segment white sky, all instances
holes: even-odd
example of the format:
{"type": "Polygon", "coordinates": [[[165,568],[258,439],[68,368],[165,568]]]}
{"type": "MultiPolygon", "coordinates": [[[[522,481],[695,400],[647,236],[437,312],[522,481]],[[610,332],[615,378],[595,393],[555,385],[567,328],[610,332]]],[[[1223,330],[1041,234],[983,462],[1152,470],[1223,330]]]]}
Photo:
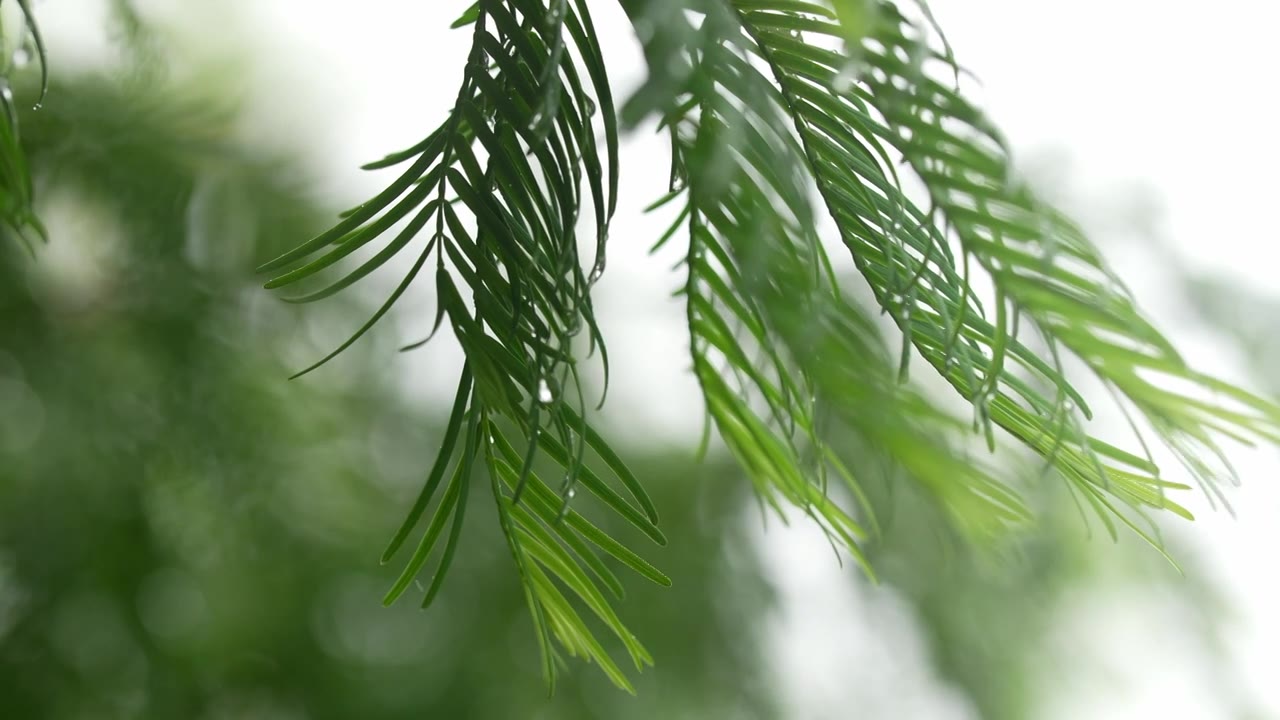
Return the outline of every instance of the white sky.
{"type": "MultiPolygon", "coordinates": [[[[1216,350],[1211,336],[1186,327],[1159,262],[1123,243],[1141,229],[1135,222],[1114,224],[1114,211],[1139,201],[1155,207],[1152,233],[1192,265],[1265,288],[1274,287],[1277,230],[1258,210],[1271,208],[1280,158],[1280,133],[1275,132],[1274,30],[1280,23],[1280,4],[1258,0],[1218,0],[1212,3],[1141,0],[934,0],[933,7],[963,63],[981,77],[983,101],[1024,158],[1052,157],[1065,162],[1065,188],[1051,188],[1115,247],[1113,258],[1164,328],[1206,369],[1238,377],[1238,358],[1216,350]]],[[[386,178],[356,172],[357,165],[420,140],[454,95],[466,36],[443,29],[468,3],[419,0],[262,0],[240,3],[151,0],[138,3],[148,15],[201,39],[192,45],[240,69],[247,113],[245,127],[256,141],[305,151],[335,204],[353,204],[379,188],[386,178]],[[238,19],[227,20],[226,6],[237,5],[238,19]]],[[[789,603],[775,620],[777,651],[789,670],[786,683],[798,717],[823,717],[825,707],[879,708],[885,717],[963,718],[967,711],[902,658],[920,657],[922,644],[891,594],[857,591],[831,560],[825,541],[799,523],[787,532],[774,523],[761,547],[789,603]],[[884,687],[919,687],[911,708],[887,706],[884,687]],[[834,632],[826,629],[833,618],[847,621],[834,632]]],[[[612,418],[626,417],[627,435],[683,445],[701,426],[695,387],[688,375],[680,307],[665,297],[673,282],[664,260],[646,260],[644,252],[658,229],[638,211],[662,190],[665,148],[652,136],[636,136],[624,147],[623,191],[599,307],[613,355],[612,418]]],[[[1051,718],[1217,717],[1221,714],[1176,624],[1152,597],[1082,597],[1058,639],[1108,667],[1120,683],[1075,689],[1044,712],[1051,718]]],[[[1234,668],[1269,713],[1280,717],[1280,697],[1270,687],[1280,651],[1280,590],[1274,558],[1280,501],[1274,452],[1241,455],[1245,488],[1232,495],[1239,518],[1204,513],[1189,533],[1239,611],[1229,636],[1234,668]]],[[[68,0],[40,5],[56,63],[99,60],[109,49],[99,36],[102,2],[68,0]]],[[[619,98],[639,79],[641,58],[614,2],[592,3],[619,98]]],[[[404,362],[415,392],[446,399],[454,390],[420,381],[458,362],[442,343],[404,362]]],[[[395,330],[406,340],[425,328],[430,296],[421,292],[402,305],[395,330]]]]}

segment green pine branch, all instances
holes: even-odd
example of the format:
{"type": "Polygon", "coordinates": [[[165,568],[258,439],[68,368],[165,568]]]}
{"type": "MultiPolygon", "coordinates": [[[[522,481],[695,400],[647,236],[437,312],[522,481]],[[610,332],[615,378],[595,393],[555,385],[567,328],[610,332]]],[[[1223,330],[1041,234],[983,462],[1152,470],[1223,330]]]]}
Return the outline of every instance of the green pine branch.
{"type": "MultiPolygon", "coordinates": [[[[629,684],[559,589],[566,586],[619,636],[638,667],[649,660],[599,598],[583,563],[607,586],[616,581],[594,562],[556,553],[583,538],[563,535],[563,517],[578,484],[584,483],[615,512],[657,540],[656,512],[604,442],[590,443],[572,339],[584,323],[592,349],[605,347],[590,308],[590,287],[602,271],[608,223],[616,203],[618,129],[657,115],[672,141],[671,186],[654,207],[678,202],[678,218],[654,246],[687,236],[684,288],[693,370],[703,392],[708,419],[769,507],[801,507],[872,576],[863,547],[877,525],[859,481],[838,454],[842,437],[857,435],[922,487],[971,538],[989,537],[1034,519],[1017,492],[987,464],[960,451],[966,433],[981,432],[993,452],[999,430],[1041,456],[1114,534],[1119,523],[1161,548],[1148,508],[1191,514],[1166,494],[1189,486],[1164,478],[1145,447],[1136,454],[1087,434],[1092,409],[1063,371],[1062,351],[1078,356],[1143,418],[1199,482],[1209,490],[1227,462],[1215,438],[1275,441],[1280,411],[1269,401],[1192,370],[1140,312],[1124,286],[1081,232],[1017,181],[1000,132],[957,91],[960,68],[924,5],[916,23],[891,2],[767,0],[623,0],[649,61],[649,78],[615,117],[604,66],[585,2],[480,1],[454,24],[474,27],[473,49],[458,101],[446,122],[420,146],[374,166],[418,159],[400,180],[331,230],[268,266],[275,269],[329,247],[320,258],[269,283],[272,287],[307,278],[365,244],[416,207],[436,220],[436,229],[413,270],[360,335],[391,306],[433,249],[437,257],[438,326],[446,314],[469,362],[440,459],[389,553],[410,533],[439,485],[463,424],[498,443],[496,451],[481,443],[504,531],[528,599],[550,683],[559,661],[551,637],[571,653],[597,662],[620,687],[629,684]],[[820,213],[833,220],[862,277],[904,338],[896,361],[889,356],[870,316],[849,298],[816,233],[820,213]],[[971,424],[944,413],[906,382],[912,360],[922,359],[973,407],[971,424]],[[585,185],[590,192],[598,251],[586,277],[573,240],[585,185]],[[593,476],[582,458],[587,445],[599,452],[645,513],[593,476]],[[558,490],[540,479],[533,467],[542,451],[565,473],[558,490]],[[900,161],[926,187],[929,206],[921,207],[904,192],[900,161]],[[995,301],[985,308],[971,285],[978,272],[991,280],[995,301]],[[607,147],[608,192],[595,139],[596,107],[607,147]],[[1020,340],[1019,326],[1033,329],[1049,350],[1041,354],[1020,340]],[[508,443],[491,416],[511,421],[520,443],[508,443]],[[562,398],[571,387],[577,402],[571,411],[562,398]]],[[[403,591],[421,568],[461,490],[446,491],[443,507],[389,598],[403,591]]],[[[418,235],[412,224],[363,267],[302,300],[318,299],[366,275],[418,235]]],[[[464,487],[475,452],[466,440],[449,487],[464,487]]],[[[664,578],[628,550],[623,562],[654,581],[664,578]]],[[[445,565],[457,540],[457,521],[444,551],[445,565]]]]}
{"type": "Polygon", "coordinates": [[[48,89],[49,81],[45,45],[27,0],[18,0],[24,26],[19,46],[12,50],[6,48],[0,38],[0,232],[11,234],[30,252],[34,254],[36,240],[47,242],[47,233],[34,208],[34,188],[19,136],[17,99],[14,87],[14,77],[20,69],[34,58],[40,65],[40,87],[34,105],[38,109],[48,89]]]}
{"type": "MultiPolygon", "coordinates": [[[[583,340],[609,376],[606,344],[592,307],[592,288],[605,270],[609,228],[617,206],[619,131],[656,117],[671,141],[671,182],[654,207],[676,207],[675,221],[654,243],[687,242],[681,269],[693,372],[703,393],[708,421],[752,481],[762,503],[780,512],[799,507],[872,577],[865,546],[879,528],[860,479],[840,452],[851,446],[875,449],[974,539],[990,538],[1035,518],[998,465],[962,450],[975,432],[995,451],[997,432],[1014,438],[1052,468],[1115,535],[1118,522],[1160,547],[1150,508],[1191,516],[1166,493],[1190,488],[1161,474],[1139,433],[1139,452],[1118,448],[1088,433],[1092,409],[1064,371],[1063,354],[1071,353],[1148,426],[1207,493],[1232,472],[1219,441],[1280,442],[1280,410],[1273,402],[1192,369],[1142,313],[1121,281],[1081,231],[1018,180],[1000,131],[959,91],[960,67],[925,4],[871,0],[620,0],[645,51],[648,79],[617,111],[587,0],[477,0],[452,25],[472,34],[456,97],[438,126],[417,145],[365,166],[403,169],[384,191],[343,214],[333,227],[262,265],[267,287],[294,289],[290,302],[321,301],[361,281],[404,252],[413,260],[383,304],[346,341],[297,375],[316,370],[367,334],[426,273],[434,275],[437,309],[426,343],[445,326],[466,357],[438,456],[381,561],[390,563],[414,536],[418,540],[384,601],[396,602],[431,565],[423,607],[438,597],[461,542],[477,476],[483,474],[538,637],[547,684],[553,687],[565,653],[596,663],[619,688],[632,686],[596,629],[607,628],[638,670],[653,660],[613,607],[623,593],[618,564],[661,586],[671,581],[637,551],[585,517],[584,502],[607,511],[609,528],[627,525],[656,544],[666,544],[646,488],[587,419],[605,400],[585,397],[577,351],[583,340]],[[878,331],[874,311],[853,300],[852,282],[838,275],[816,228],[830,219],[878,308],[901,331],[902,346],[890,350],[878,331]],[[944,412],[908,380],[921,361],[969,404],[971,420],[944,412]],[[908,173],[926,190],[924,206],[904,191],[908,173]],[[980,273],[994,290],[984,306],[973,287],[980,273]],[[1045,350],[1021,339],[1031,329],[1045,350]],[[581,231],[594,253],[580,254],[581,231]]],[[[20,237],[41,235],[6,78],[0,97],[0,222],[20,237]]],[[[46,82],[42,42],[23,0],[29,36],[46,82]]]]}

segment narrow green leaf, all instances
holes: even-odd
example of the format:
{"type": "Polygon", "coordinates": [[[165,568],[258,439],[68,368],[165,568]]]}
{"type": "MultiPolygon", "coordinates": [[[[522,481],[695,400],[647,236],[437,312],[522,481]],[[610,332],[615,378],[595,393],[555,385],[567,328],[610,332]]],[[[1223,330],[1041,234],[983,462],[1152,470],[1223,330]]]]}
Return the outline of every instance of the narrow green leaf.
{"type": "Polygon", "coordinates": [[[440,449],[426,482],[412,508],[386,548],[381,558],[381,563],[386,564],[393,557],[418,521],[428,505],[442,479],[451,458],[466,411],[467,404],[471,391],[471,377],[469,365],[464,363],[455,398],[440,449]]]}

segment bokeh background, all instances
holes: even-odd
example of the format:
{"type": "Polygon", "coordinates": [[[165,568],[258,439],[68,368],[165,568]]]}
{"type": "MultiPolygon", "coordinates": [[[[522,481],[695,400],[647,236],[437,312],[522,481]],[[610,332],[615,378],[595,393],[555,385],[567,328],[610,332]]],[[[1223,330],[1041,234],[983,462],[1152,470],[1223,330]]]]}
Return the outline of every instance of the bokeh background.
{"type": "MultiPolygon", "coordinates": [[[[639,212],[664,189],[663,139],[641,129],[624,143],[623,193],[597,309],[615,365],[602,425],[655,495],[670,544],[647,553],[675,582],[669,591],[630,582],[620,613],[657,659],[629,697],[588,666],[575,666],[552,698],[542,686],[530,622],[492,517],[472,512],[453,573],[432,610],[378,602],[399,568],[376,563],[433,457],[461,358],[446,338],[408,355],[394,350],[431,326],[432,288],[418,287],[377,330],[323,370],[291,383],[286,378],[343,340],[387,289],[382,277],[318,306],[290,307],[262,290],[251,269],[382,187],[386,177],[356,167],[420,139],[446,108],[467,40],[445,28],[466,2],[271,0],[249,2],[46,0],[34,7],[49,43],[54,85],[42,109],[26,111],[21,124],[51,240],[34,259],[0,246],[0,718],[67,718],[1255,718],[1280,717],[1272,676],[1280,656],[1276,548],[1280,503],[1274,450],[1233,449],[1245,486],[1230,492],[1235,516],[1193,500],[1197,523],[1167,523],[1165,539],[1183,574],[1134,537],[1112,544],[1034,464],[1024,467],[1025,492],[1044,510],[1042,524],[985,549],[966,547],[941,516],[884,468],[864,467],[887,530],[871,549],[881,585],[838,563],[822,536],[802,519],[763,519],[740,472],[716,452],[695,462],[701,418],[668,258],[644,255],[661,224],[639,212]]],[[[1280,149],[1268,103],[1277,63],[1266,48],[1280,12],[1254,0],[1178,4],[1139,0],[937,0],[933,7],[961,59],[983,82],[972,88],[1010,135],[1024,170],[1045,194],[1083,221],[1151,312],[1195,362],[1273,394],[1280,390],[1280,297],[1274,293],[1275,230],[1267,218],[1280,149]]],[[[618,96],[638,82],[643,63],[618,7],[604,1],[596,11],[618,96]]],[[[8,2],[3,22],[10,37],[17,25],[8,2]]]]}

